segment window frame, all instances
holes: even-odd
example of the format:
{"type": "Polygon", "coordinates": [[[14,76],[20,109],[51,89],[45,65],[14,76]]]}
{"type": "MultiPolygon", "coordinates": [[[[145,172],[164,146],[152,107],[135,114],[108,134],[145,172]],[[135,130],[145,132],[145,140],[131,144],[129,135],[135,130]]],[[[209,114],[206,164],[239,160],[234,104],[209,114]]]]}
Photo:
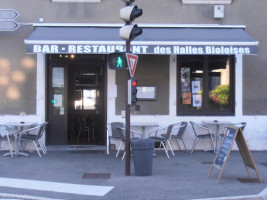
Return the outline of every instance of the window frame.
{"type": "MultiPolygon", "coordinates": [[[[182,61],[181,58],[184,57],[178,55],[177,58],[177,86],[176,97],[177,99],[176,104],[177,108],[176,113],[177,116],[234,116],[235,114],[235,56],[233,55],[229,55],[230,75],[229,80],[230,78],[229,89],[229,109],[227,110],[209,110],[208,107],[208,103],[209,89],[208,82],[209,78],[208,73],[208,64],[209,60],[208,60],[211,55],[202,55],[203,59],[203,67],[204,65],[203,74],[203,108],[201,111],[193,110],[195,111],[184,109],[182,106],[181,100],[182,96],[181,89],[181,80],[180,82],[181,74],[181,67],[184,67],[181,65],[182,61]]],[[[191,55],[185,55],[189,57],[191,55]]]]}

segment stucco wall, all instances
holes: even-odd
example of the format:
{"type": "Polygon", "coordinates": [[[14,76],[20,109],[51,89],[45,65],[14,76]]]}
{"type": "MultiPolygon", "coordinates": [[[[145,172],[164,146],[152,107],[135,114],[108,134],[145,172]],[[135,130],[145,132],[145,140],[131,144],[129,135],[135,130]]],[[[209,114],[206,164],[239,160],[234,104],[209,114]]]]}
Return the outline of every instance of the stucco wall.
{"type": "MultiPolygon", "coordinates": [[[[140,105],[140,111],[134,111],[134,108],[132,106],[132,114],[139,115],[169,115],[169,56],[151,55],[140,55],[138,61],[134,76],[134,77],[138,82],[138,86],[156,86],[157,94],[155,101],[147,101],[141,100],[136,104],[140,105]]],[[[116,100],[116,114],[120,115],[122,110],[125,110],[125,96],[126,98],[125,91],[126,91],[125,86],[125,79],[126,75],[124,70],[119,70],[116,74],[116,82],[118,90],[118,94],[116,100]]]]}
{"type": "MultiPolygon", "coordinates": [[[[267,51],[267,42],[266,35],[267,29],[266,14],[267,0],[261,0],[254,1],[248,0],[233,0],[232,4],[224,5],[225,9],[225,18],[218,20],[213,18],[213,5],[194,5],[182,4],[180,0],[170,0],[166,1],[158,0],[137,0],[136,4],[143,9],[143,15],[135,22],[142,23],[156,23],[189,24],[226,24],[237,25],[242,24],[247,26],[247,32],[260,42],[258,56],[248,56],[244,57],[243,68],[243,90],[243,113],[246,115],[267,115],[266,99],[267,95],[264,84],[267,71],[265,55],[267,51]]],[[[38,22],[39,18],[44,18],[44,22],[49,23],[123,23],[119,16],[119,9],[125,5],[122,1],[104,0],[100,3],[53,3],[49,0],[1,0],[0,9],[16,9],[20,14],[16,21],[22,23],[27,23],[38,22]]],[[[13,32],[0,32],[0,58],[7,59],[11,64],[9,74],[19,69],[26,75],[26,81],[20,82],[14,90],[20,92],[20,98],[16,100],[7,98],[7,86],[0,85],[0,101],[1,105],[0,110],[0,114],[17,114],[21,112],[32,113],[36,112],[35,98],[36,94],[35,88],[36,66],[30,69],[21,68],[21,60],[26,57],[35,60],[36,55],[25,55],[25,49],[23,41],[31,32],[33,28],[23,26],[13,32]]]]}

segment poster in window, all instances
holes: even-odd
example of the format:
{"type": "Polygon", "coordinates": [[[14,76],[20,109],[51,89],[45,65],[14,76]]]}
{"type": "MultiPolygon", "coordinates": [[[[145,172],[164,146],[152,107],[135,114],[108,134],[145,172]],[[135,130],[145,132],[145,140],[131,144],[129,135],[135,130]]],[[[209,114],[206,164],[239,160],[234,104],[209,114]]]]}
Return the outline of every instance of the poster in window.
{"type": "Polygon", "coordinates": [[[52,68],[52,87],[57,87],[61,88],[64,87],[64,68],[62,67],[56,67],[52,68]]]}
{"type": "Polygon", "coordinates": [[[181,68],[181,91],[184,92],[190,92],[190,68],[181,68]]]}
{"type": "Polygon", "coordinates": [[[191,102],[191,93],[189,92],[186,92],[182,93],[182,104],[187,104],[188,105],[189,104],[190,106],[191,102]]]}
{"type": "Polygon", "coordinates": [[[200,91],[200,81],[192,81],[192,93],[199,93],[200,91]]]}
{"type": "Polygon", "coordinates": [[[198,94],[194,94],[193,97],[193,107],[201,107],[202,105],[202,95],[198,94]]]}
{"type": "Polygon", "coordinates": [[[54,107],[62,107],[63,103],[63,95],[59,94],[54,94],[53,103],[54,103],[54,107]]]}

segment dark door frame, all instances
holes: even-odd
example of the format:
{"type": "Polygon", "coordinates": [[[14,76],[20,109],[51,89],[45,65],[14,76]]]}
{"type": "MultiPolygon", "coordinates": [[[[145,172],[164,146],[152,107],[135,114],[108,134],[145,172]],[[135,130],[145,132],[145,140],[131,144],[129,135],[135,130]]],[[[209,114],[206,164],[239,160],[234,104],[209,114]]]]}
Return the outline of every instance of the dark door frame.
{"type": "MultiPolygon", "coordinates": [[[[55,54],[48,55],[50,54],[46,54],[46,72],[45,79],[46,83],[45,84],[46,88],[45,93],[46,91],[45,98],[45,107],[46,105],[45,114],[45,120],[49,122],[49,94],[49,81],[51,74],[49,73],[49,69],[51,64],[62,66],[63,64],[67,69],[69,64],[73,64],[78,63],[74,61],[65,62],[61,60],[63,59],[56,59],[52,60],[50,56],[52,56],[55,54]]],[[[107,88],[108,90],[107,81],[108,74],[107,67],[107,55],[96,55],[100,58],[99,61],[103,62],[103,88],[104,86],[103,93],[103,99],[104,97],[103,106],[103,131],[103,145],[106,145],[106,131],[107,115],[107,88]]],[[[64,125],[65,130],[69,129],[68,128],[68,106],[66,106],[66,109],[64,115],[64,119],[66,123],[64,125]]],[[[49,146],[48,140],[49,134],[49,125],[48,127],[46,137],[46,142],[49,146]]],[[[87,63],[91,55],[95,59],[95,55],[91,54],[89,55],[83,55],[88,57],[87,63]]],[[[64,79],[66,79],[68,74],[66,72],[65,75],[64,79]]],[[[87,60],[82,60],[78,62],[85,62],[87,60]]],[[[93,59],[92,62],[93,62],[98,60],[93,59]]],[[[68,85],[68,81],[66,81],[67,83],[68,85]]]]}

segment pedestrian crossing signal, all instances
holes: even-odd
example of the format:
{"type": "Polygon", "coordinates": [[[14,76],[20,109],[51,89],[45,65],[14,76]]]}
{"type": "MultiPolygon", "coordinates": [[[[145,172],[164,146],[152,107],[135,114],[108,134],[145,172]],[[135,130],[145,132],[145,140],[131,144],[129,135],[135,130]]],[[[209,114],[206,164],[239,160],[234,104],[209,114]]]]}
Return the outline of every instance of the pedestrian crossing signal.
{"type": "Polygon", "coordinates": [[[108,61],[109,69],[116,70],[125,69],[127,64],[126,59],[125,53],[121,52],[115,52],[117,53],[112,53],[108,54],[108,61]]]}

